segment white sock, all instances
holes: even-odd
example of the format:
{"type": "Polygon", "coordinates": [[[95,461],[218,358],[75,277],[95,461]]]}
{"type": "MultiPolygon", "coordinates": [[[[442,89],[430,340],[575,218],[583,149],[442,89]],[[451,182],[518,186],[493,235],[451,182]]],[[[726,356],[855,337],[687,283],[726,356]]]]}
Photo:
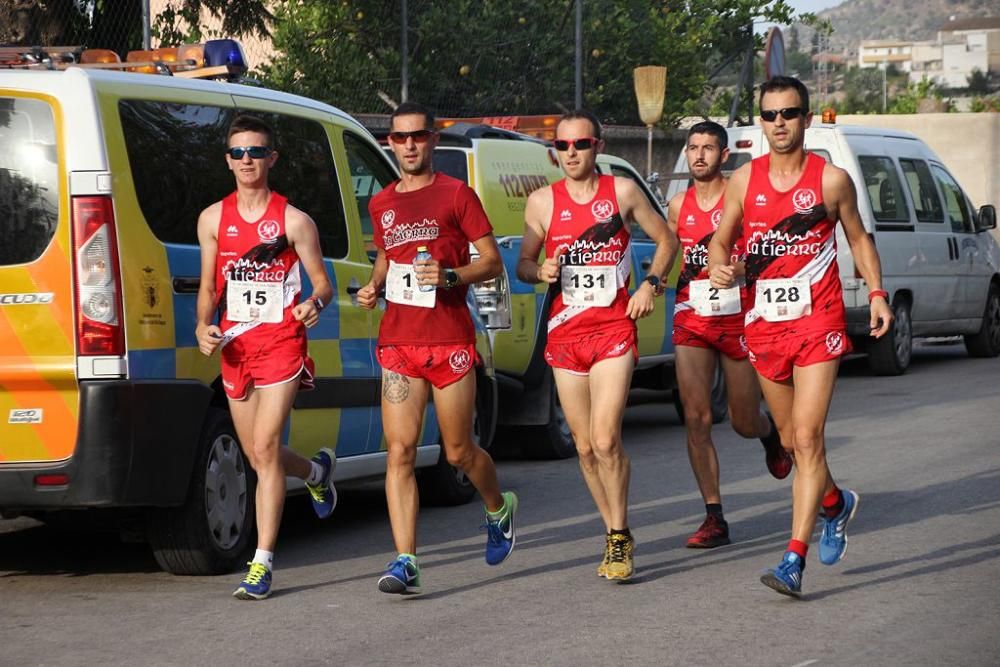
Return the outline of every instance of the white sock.
{"type": "Polygon", "coordinates": [[[269,571],[273,571],[273,559],[274,555],[273,552],[257,549],[253,558],[252,562],[264,565],[269,571]]]}
{"type": "Polygon", "coordinates": [[[311,465],[311,471],[305,482],[308,484],[315,486],[321,481],[324,473],[323,467],[318,463],[314,461],[310,461],[311,465]]]}

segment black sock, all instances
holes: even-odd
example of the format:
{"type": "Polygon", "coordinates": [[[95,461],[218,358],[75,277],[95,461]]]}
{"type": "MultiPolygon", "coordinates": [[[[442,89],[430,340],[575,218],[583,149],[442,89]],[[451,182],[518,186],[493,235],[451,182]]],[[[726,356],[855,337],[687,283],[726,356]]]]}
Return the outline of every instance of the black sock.
{"type": "Polygon", "coordinates": [[[773,419],[770,414],[766,414],[768,420],[770,425],[770,430],[768,434],[760,438],[760,440],[766,449],[780,448],[781,446],[780,434],[773,419]]]}
{"type": "Polygon", "coordinates": [[[721,503],[714,503],[705,505],[707,515],[714,516],[719,519],[724,519],[722,507],[721,503]]]}
{"type": "Polygon", "coordinates": [[[627,537],[631,537],[630,531],[628,527],[620,530],[616,529],[612,529],[608,531],[608,535],[623,535],[627,537]]]}

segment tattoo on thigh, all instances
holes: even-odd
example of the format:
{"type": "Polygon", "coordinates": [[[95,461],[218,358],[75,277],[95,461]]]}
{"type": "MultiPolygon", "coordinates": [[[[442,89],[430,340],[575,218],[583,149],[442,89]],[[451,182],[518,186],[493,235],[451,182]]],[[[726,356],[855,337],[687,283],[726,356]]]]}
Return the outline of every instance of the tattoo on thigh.
{"type": "Polygon", "coordinates": [[[384,376],[383,381],[383,397],[391,403],[401,403],[405,401],[409,394],[409,382],[408,378],[395,372],[387,371],[384,376]]]}

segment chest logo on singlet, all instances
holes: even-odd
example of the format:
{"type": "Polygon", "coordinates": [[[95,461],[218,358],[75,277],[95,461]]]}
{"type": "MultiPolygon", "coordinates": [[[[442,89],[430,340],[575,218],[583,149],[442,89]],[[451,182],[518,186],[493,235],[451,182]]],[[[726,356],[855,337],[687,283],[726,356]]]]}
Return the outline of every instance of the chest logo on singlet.
{"type": "Polygon", "coordinates": [[[572,216],[570,209],[563,209],[560,214],[560,221],[566,221],[571,220],[572,216]]]}
{"type": "Polygon", "coordinates": [[[761,193],[756,196],[755,201],[756,206],[767,206],[767,198],[765,194],[761,193]]]}
{"type": "Polygon", "coordinates": [[[688,226],[692,226],[696,223],[695,217],[693,214],[689,214],[686,219],[685,224],[688,226]]]}
{"type": "Polygon", "coordinates": [[[611,218],[613,214],[614,206],[610,200],[603,199],[594,202],[591,208],[591,211],[597,221],[605,221],[611,218]]]}
{"type": "Polygon", "coordinates": [[[471,357],[467,350],[455,350],[449,357],[449,364],[454,373],[458,374],[466,371],[471,366],[471,357]]]}
{"type": "Polygon", "coordinates": [[[381,217],[381,223],[384,228],[388,228],[393,224],[395,217],[395,212],[392,208],[384,212],[381,217]]]}
{"type": "Polygon", "coordinates": [[[722,213],[722,209],[716,209],[712,214],[711,218],[711,222],[713,226],[713,229],[717,229],[721,221],[722,213]]]}
{"type": "Polygon", "coordinates": [[[274,243],[280,233],[280,226],[277,221],[268,219],[270,220],[262,220],[258,225],[257,230],[260,241],[264,243],[274,243]]]}
{"type": "Polygon", "coordinates": [[[817,201],[816,193],[811,189],[807,188],[803,188],[795,191],[792,198],[793,206],[796,212],[801,214],[809,212],[815,205],[817,201]]]}

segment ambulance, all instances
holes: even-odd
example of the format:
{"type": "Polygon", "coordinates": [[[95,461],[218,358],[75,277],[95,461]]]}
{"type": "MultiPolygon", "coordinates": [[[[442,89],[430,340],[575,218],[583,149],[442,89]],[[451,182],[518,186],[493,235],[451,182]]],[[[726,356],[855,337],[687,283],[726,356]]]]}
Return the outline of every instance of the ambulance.
{"type": "MultiPolygon", "coordinates": [[[[984,204],[977,210],[940,158],[919,137],[904,131],[837,124],[835,116],[829,109],[824,123],[814,122],[805,135],[805,148],[846,171],[854,183],[861,220],[880,254],[884,290],[888,291],[895,318],[891,333],[875,341],[868,336],[869,324],[868,287],[856,269],[842,227],[837,227],[838,262],[848,320],[848,332],[857,351],[866,353],[870,369],[878,375],[901,375],[911,363],[914,338],[961,336],[971,357],[994,357],[1000,354],[1000,248],[989,230],[996,228],[996,207],[984,204]]],[[[760,125],[728,128],[730,156],[723,169],[727,174],[769,150],[760,125]]],[[[667,189],[668,198],[688,187],[689,179],[685,157],[680,155],[667,189]]]]}
{"type": "MultiPolygon", "coordinates": [[[[201,262],[195,226],[200,211],[235,188],[224,159],[227,126],[241,111],[262,117],[275,128],[279,159],[271,175],[273,188],[315,219],[335,298],[309,333],[309,350],[316,363],[316,390],[298,395],[283,440],[307,458],[323,446],[337,449],[336,481],[384,476],[386,455],[380,416],[380,371],[373,354],[381,313],[356,307],[356,293],[372,274],[368,200],[398,174],[369,132],[342,110],[304,98],[229,81],[247,69],[238,43],[216,39],[192,50],[131,54],[124,64],[111,52],[0,50],[0,513],[52,519],[74,512],[99,513],[148,541],[160,566],[177,574],[207,574],[229,571],[242,562],[254,532],[254,477],[238,443],[221,386],[219,359],[200,354],[193,331],[201,262]]],[[[424,500],[448,504],[468,502],[475,490],[444,458],[432,405],[416,452],[424,500]]],[[[478,312],[479,286],[470,295],[484,367],[478,370],[476,435],[485,446],[493,438],[497,395],[490,346],[478,312]]]]}

